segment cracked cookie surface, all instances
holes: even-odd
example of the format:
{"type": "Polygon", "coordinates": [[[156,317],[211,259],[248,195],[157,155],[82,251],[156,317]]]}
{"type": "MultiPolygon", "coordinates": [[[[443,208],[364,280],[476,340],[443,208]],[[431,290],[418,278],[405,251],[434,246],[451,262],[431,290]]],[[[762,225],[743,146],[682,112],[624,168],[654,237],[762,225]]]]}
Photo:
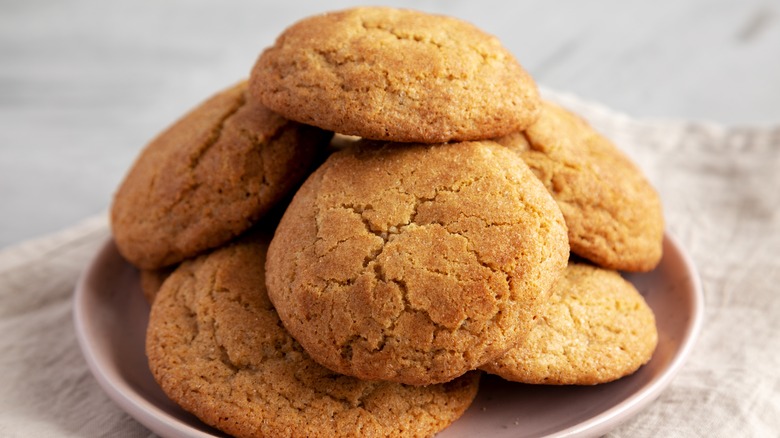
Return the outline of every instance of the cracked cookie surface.
{"type": "Polygon", "coordinates": [[[628,271],[650,271],[658,264],[662,255],[664,222],[660,197],[638,167],[610,141],[595,131],[583,120],[574,114],[550,102],[543,102],[541,116],[528,130],[495,140],[516,151],[545,185],[558,203],[568,226],[571,251],[605,268],[628,271]]]}
{"type": "Polygon", "coordinates": [[[535,82],[496,38],[461,20],[414,11],[379,7],[365,7],[313,16],[291,26],[259,58],[250,76],[250,93],[270,108],[291,119],[341,133],[379,140],[430,143],[491,138],[525,128],[536,118],[540,104],[535,82]]]}
{"type": "Polygon", "coordinates": [[[565,226],[560,210],[539,181],[517,155],[494,142],[469,142],[433,145],[362,142],[355,147],[336,152],[303,184],[285,213],[270,247],[266,268],[269,294],[288,330],[318,362],[338,372],[372,380],[388,380],[417,385],[445,382],[501,355],[527,332],[553,281],[563,273],[569,253],[565,226]]]}
{"type": "Polygon", "coordinates": [[[480,368],[508,380],[534,384],[577,385],[590,385],[612,381],[635,372],[639,367],[649,361],[657,345],[658,335],[653,312],[633,285],[621,277],[619,273],[582,263],[570,262],[564,277],[555,284],[548,306],[529,335],[514,348],[497,360],[480,368]]]}
{"type": "Polygon", "coordinates": [[[141,153],[116,192],[111,210],[112,232],[121,253],[131,263],[145,269],[153,269],[172,264],[224,243],[250,227],[305,178],[315,157],[317,147],[326,145],[332,135],[317,128],[302,125],[285,119],[259,104],[246,100],[247,82],[241,83],[207,100],[159,135],[141,153]]]}
{"type": "Polygon", "coordinates": [[[169,397],[205,422],[237,437],[431,436],[457,419],[469,406],[477,392],[479,373],[474,372],[446,384],[417,387],[388,382],[368,382],[335,373],[315,363],[283,327],[265,291],[263,263],[270,234],[264,235],[255,231],[234,243],[191,261],[187,261],[174,271],[162,287],[152,307],[147,335],[147,354],[153,375],[169,397]]]}

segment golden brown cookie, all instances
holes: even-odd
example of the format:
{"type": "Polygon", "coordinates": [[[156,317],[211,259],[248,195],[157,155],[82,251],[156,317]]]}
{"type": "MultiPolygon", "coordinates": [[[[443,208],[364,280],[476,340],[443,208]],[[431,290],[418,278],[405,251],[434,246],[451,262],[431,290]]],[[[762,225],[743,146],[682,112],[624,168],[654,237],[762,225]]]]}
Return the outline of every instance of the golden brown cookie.
{"type": "Polygon", "coordinates": [[[659,340],[653,312],[636,289],[616,272],[581,263],[570,263],[563,278],[556,283],[548,306],[529,335],[514,348],[496,361],[481,368],[508,380],[527,383],[563,385],[567,384],[588,385],[609,382],[631,374],[650,359],[659,340]]]}
{"type": "Polygon", "coordinates": [[[141,289],[145,298],[150,305],[154,300],[160,288],[165,280],[175,268],[175,265],[157,269],[142,269],[139,273],[139,277],[141,289]]]}
{"type": "Polygon", "coordinates": [[[199,106],[165,131],[145,148],[128,173],[115,195],[111,211],[112,231],[120,252],[128,261],[144,269],[153,269],[172,264],[224,243],[248,228],[302,181],[309,171],[319,144],[326,145],[332,135],[321,130],[286,120],[261,105],[246,100],[246,81],[219,93],[199,106]]]}
{"type": "Polygon", "coordinates": [[[501,355],[528,331],[554,280],[563,273],[569,252],[563,218],[552,197],[517,155],[493,142],[469,142],[435,145],[366,143],[334,153],[301,187],[283,216],[270,247],[266,269],[269,294],[288,330],[318,362],[342,374],[420,385],[447,381],[501,355]]]}
{"type": "Polygon", "coordinates": [[[253,236],[181,265],[164,284],[152,307],[147,335],[147,354],[153,375],[169,397],[206,423],[238,437],[431,436],[453,422],[467,409],[477,392],[479,373],[474,372],[446,384],[417,387],[388,382],[368,382],[337,374],[315,363],[284,329],[265,291],[263,267],[268,237],[253,236]]]}
{"type": "Polygon", "coordinates": [[[657,265],[661,258],[664,224],[661,203],[658,195],[637,166],[606,138],[596,132],[584,121],[567,110],[545,101],[539,119],[523,133],[518,133],[496,140],[516,150],[544,184],[558,203],[568,226],[571,251],[605,268],[628,271],[650,271],[657,265]]]}
{"type": "Polygon", "coordinates": [[[340,133],[380,140],[429,143],[492,138],[525,128],[536,119],[540,103],[535,83],[496,38],[461,20],[409,10],[380,7],[363,7],[309,17],[291,26],[259,58],[250,76],[250,93],[270,108],[288,118],[340,133]]]}

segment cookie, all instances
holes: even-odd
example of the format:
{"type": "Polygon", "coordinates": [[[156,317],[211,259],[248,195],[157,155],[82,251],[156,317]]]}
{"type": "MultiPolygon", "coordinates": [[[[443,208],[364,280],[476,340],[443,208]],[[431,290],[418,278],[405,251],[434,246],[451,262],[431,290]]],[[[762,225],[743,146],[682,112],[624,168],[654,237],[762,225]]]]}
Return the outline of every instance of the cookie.
{"type": "Polygon", "coordinates": [[[335,152],[301,187],[283,216],[269,250],[266,268],[269,295],[286,327],[316,361],[337,372],[371,380],[385,380],[422,385],[447,381],[501,355],[528,331],[554,280],[563,273],[569,253],[565,225],[559,209],[544,187],[517,155],[493,142],[468,142],[432,145],[361,142],[359,146],[335,152]]]}
{"type": "Polygon", "coordinates": [[[621,277],[617,272],[582,263],[570,263],[563,278],[556,283],[548,306],[529,335],[500,359],[481,368],[508,380],[533,384],[576,385],[590,385],[612,381],[633,373],[650,359],[657,345],[658,335],[653,312],[633,285],[621,277]]]}
{"type": "Polygon", "coordinates": [[[446,384],[417,387],[388,382],[368,382],[337,374],[315,363],[302,348],[284,329],[265,291],[263,263],[269,236],[252,235],[194,260],[184,262],[163,285],[152,307],[146,345],[150,368],[156,380],[170,398],[206,423],[237,437],[431,436],[454,421],[467,409],[477,392],[479,373],[474,372],[446,384]]]}
{"type": "Polygon", "coordinates": [[[111,210],[112,231],[120,253],[130,262],[143,269],[154,269],[173,264],[224,243],[247,229],[290,191],[297,187],[308,173],[318,147],[327,145],[332,133],[286,120],[259,104],[246,99],[247,82],[243,82],[212,97],[178,121],[150,143],[141,153],[116,192],[111,210]]]}
{"type": "Polygon", "coordinates": [[[536,119],[540,103],[536,86],[533,80],[496,38],[461,20],[409,10],[380,7],[363,7],[309,17],[291,26],[282,33],[273,45],[260,55],[250,75],[250,93],[270,108],[288,118],[340,133],[380,140],[430,143],[491,138],[522,129],[536,119]]]}
{"type": "Polygon", "coordinates": [[[512,134],[496,141],[517,151],[544,184],[558,203],[568,226],[571,251],[605,268],[627,271],[650,271],[658,264],[662,255],[664,220],[659,196],[638,167],[609,140],[596,132],[584,121],[572,113],[549,102],[544,102],[539,120],[524,132],[512,134]]]}
{"type": "Polygon", "coordinates": [[[150,305],[153,302],[160,288],[165,280],[175,268],[175,265],[163,268],[147,270],[143,269],[139,271],[139,280],[141,289],[145,298],[150,305]]]}

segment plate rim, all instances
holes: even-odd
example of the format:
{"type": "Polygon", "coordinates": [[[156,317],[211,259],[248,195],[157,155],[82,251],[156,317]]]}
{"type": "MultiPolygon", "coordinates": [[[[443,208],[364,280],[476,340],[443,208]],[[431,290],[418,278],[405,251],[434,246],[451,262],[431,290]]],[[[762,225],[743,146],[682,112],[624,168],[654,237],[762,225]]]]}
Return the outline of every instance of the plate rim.
{"type": "Polygon", "coordinates": [[[117,376],[103,364],[105,359],[93,349],[88,339],[88,326],[93,324],[88,318],[84,318],[87,302],[85,297],[88,282],[96,273],[98,265],[97,261],[112,249],[116,250],[116,246],[111,236],[108,235],[79,277],[75,286],[72,312],[78,344],[91,372],[104,392],[127,413],[137,421],[158,435],[165,436],[175,435],[199,438],[213,438],[215,435],[198,430],[180,421],[158,407],[129,387],[125,381],[117,376]]]}
{"type": "MultiPolygon", "coordinates": [[[[99,261],[112,251],[118,251],[111,236],[107,236],[80,274],[75,286],[72,307],[72,315],[79,347],[91,373],[105,393],[128,414],[153,432],[163,436],[190,436],[200,438],[208,438],[216,435],[196,429],[167,413],[132,388],[108,366],[107,355],[98,353],[90,341],[90,328],[95,322],[86,316],[88,300],[87,295],[89,281],[98,274],[99,261]]],[[[659,376],[609,409],[565,429],[543,436],[547,438],[577,437],[599,435],[613,429],[636,414],[656,399],[679,373],[695,345],[704,321],[704,296],[700,276],[692,259],[675,235],[667,230],[664,234],[664,246],[671,246],[680,260],[690,282],[690,299],[692,311],[685,332],[681,334],[681,342],[671,361],[659,376]]]]}
{"type": "Polygon", "coordinates": [[[704,322],[704,295],[700,277],[694,262],[677,237],[667,230],[664,234],[664,247],[668,243],[675,251],[689,275],[691,283],[692,297],[691,301],[692,307],[691,317],[686,331],[681,337],[680,347],[663,373],[656,379],[650,382],[638,391],[615,406],[587,420],[566,429],[546,435],[542,438],[557,438],[601,435],[613,429],[635,415],[641,410],[657,399],[679,373],[689,356],[695,345],[704,322]]]}

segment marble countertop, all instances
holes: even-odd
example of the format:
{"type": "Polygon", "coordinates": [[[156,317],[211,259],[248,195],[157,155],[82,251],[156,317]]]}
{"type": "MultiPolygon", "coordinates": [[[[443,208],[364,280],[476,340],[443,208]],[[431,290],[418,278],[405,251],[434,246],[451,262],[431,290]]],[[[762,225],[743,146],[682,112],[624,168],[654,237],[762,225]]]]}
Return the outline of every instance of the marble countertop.
{"type": "MultiPolygon", "coordinates": [[[[0,222],[0,248],[65,227],[107,209],[116,186],[144,144],[184,112],[215,91],[247,75],[259,52],[292,22],[307,15],[357,4],[351,1],[317,2],[290,1],[280,2],[246,1],[219,2],[174,0],[123,2],[103,2],[95,0],[29,1],[13,0],[0,3],[0,222]]],[[[668,0],[652,2],[436,1],[391,1],[384,3],[459,16],[498,36],[543,87],[568,92],[638,118],[703,120],[725,125],[780,125],[780,2],[776,0],[668,0]]]]}

